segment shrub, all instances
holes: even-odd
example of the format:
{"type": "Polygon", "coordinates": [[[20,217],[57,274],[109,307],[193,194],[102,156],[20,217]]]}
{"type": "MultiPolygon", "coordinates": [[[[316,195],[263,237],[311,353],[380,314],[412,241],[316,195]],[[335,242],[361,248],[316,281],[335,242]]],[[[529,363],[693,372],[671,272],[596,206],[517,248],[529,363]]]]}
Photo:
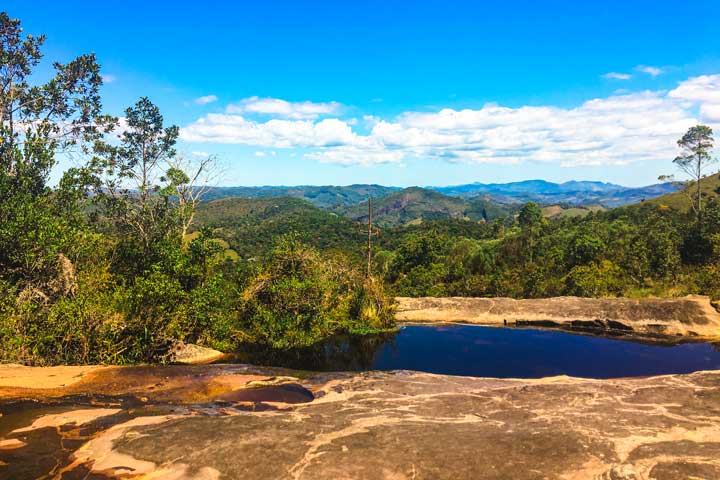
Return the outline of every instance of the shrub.
{"type": "Polygon", "coordinates": [[[604,260],[598,263],[592,263],[588,265],[582,265],[574,267],[569,273],[566,278],[566,283],[569,293],[577,296],[590,297],[616,296],[622,294],[623,289],[622,274],[622,270],[615,264],[607,260],[604,260]]]}
{"type": "Polygon", "coordinates": [[[293,236],[286,236],[281,238],[270,254],[264,265],[249,283],[243,294],[244,303],[239,324],[247,339],[281,348],[311,344],[336,333],[368,330],[388,327],[391,323],[390,313],[390,302],[379,285],[369,282],[364,283],[357,271],[348,267],[347,262],[333,258],[324,258],[314,249],[302,244],[293,236]]]}

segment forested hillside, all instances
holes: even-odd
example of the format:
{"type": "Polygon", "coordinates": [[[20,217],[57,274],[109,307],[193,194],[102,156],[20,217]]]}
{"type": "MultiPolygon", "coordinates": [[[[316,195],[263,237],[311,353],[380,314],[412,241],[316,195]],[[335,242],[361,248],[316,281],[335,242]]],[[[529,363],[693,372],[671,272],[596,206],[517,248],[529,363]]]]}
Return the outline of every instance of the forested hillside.
{"type": "Polygon", "coordinates": [[[203,203],[198,210],[197,217],[198,228],[209,227],[213,235],[227,241],[232,249],[245,258],[251,258],[267,250],[273,239],[292,233],[301,241],[316,248],[342,250],[361,255],[363,239],[361,233],[362,226],[338,215],[316,207],[304,200],[291,198],[247,199],[239,198],[227,198],[203,203]]]}
{"type": "MultiPolygon", "coordinates": [[[[528,180],[519,182],[488,184],[478,183],[440,187],[428,186],[423,188],[449,196],[470,199],[482,198],[499,204],[521,204],[528,201],[544,204],[556,204],[560,203],[581,206],[601,205],[608,208],[626,205],[677,191],[679,186],[672,183],[663,183],[635,188],[601,182],[579,181],[571,181],[560,184],[541,180],[528,180]]],[[[402,188],[376,185],[351,185],[347,186],[306,186],[214,187],[207,192],[207,200],[230,197],[249,198],[290,197],[305,199],[317,206],[325,208],[342,207],[351,207],[369,198],[379,198],[400,190],[402,188]]]]}
{"type": "MultiPolygon", "coordinates": [[[[378,226],[400,226],[441,219],[465,219],[473,221],[486,221],[505,216],[516,210],[517,208],[496,203],[483,198],[477,198],[470,200],[449,196],[430,190],[418,187],[412,187],[388,194],[383,197],[373,199],[373,214],[378,226]]],[[[338,209],[337,212],[355,221],[363,222],[367,220],[368,212],[368,205],[366,201],[354,206],[338,209]]]]}
{"type": "Polygon", "coordinates": [[[252,199],[257,198],[270,198],[289,197],[307,200],[314,205],[326,208],[355,205],[365,200],[369,197],[374,198],[383,196],[399,189],[395,187],[388,187],[377,185],[351,185],[347,186],[294,186],[290,187],[278,186],[246,187],[211,187],[203,197],[207,200],[235,197],[252,199]]]}
{"type": "MultiPolygon", "coordinates": [[[[663,195],[646,200],[645,203],[674,209],[679,211],[688,212],[692,209],[691,205],[694,201],[693,196],[696,191],[697,182],[690,182],[687,184],[683,185],[680,191],[663,195]]],[[[708,201],[717,199],[720,195],[720,172],[700,180],[700,184],[702,198],[708,201]]]]}

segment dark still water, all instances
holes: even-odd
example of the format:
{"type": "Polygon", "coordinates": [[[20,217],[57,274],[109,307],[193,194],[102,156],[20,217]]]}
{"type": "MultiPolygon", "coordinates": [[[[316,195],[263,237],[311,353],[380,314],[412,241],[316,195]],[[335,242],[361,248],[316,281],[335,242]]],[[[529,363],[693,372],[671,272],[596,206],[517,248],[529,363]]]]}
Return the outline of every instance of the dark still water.
{"type": "Polygon", "coordinates": [[[409,325],[392,334],[358,337],[339,337],[308,348],[283,351],[261,350],[238,352],[237,362],[318,371],[341,371],[406,369],[442,374],[510,378],[533,378],[563,374],[577,377],[606,378],[692,372],[707,369],[720,369],[720,347],[704,343],[695,343],[670,346],[651,345],[621,340],[570,334],[562,332],[515,328],[496,328],[462,325],[423,326],[409,325]]]}

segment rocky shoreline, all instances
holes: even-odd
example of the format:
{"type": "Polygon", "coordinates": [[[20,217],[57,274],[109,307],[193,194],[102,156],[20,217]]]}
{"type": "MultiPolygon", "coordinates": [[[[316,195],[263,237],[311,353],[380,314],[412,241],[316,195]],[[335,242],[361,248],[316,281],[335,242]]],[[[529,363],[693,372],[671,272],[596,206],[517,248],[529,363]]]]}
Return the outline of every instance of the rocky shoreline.
{"type": "Polygon", "coordinates": [[[509,325],[551,328],[605,335],[619,335],[662,340],[688,340],[717,341],[720,337],[720,314],[706,296],[691,295],[679,298],[644,298],[640,299],[563,297],[517,300],[508,298],[426,297],[417,298],[397,297],[396,319],[401,322],[456,322],[500,326],[509,325]]]}
{"type": "Polygon", "coordinates": [[[327,478],[346,479],[635,479],[720,478],[720,371],[633,379],[593,380],[564,377],[524,380],[457,377],[401,371],[352,374],[312,374],[239,365],[98,367],[1,367],[0,372],[0,478],[116,478],[225,479],[248,478],[299,479],[327,478]]]}

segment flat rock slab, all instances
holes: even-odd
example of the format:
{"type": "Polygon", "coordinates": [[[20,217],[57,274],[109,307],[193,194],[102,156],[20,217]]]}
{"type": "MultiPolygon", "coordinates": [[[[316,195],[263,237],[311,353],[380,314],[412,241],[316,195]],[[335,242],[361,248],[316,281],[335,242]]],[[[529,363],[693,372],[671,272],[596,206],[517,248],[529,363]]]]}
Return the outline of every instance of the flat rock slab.
{"type": "Polygon", "coordinates": [[[509,298],[427,297],[418,298],[398,297],[396,320],[414,322],[461,322],[490,325],[518,324],[602,333],[611,332],[618,334],[641,335],[670,338],[674,337],[714,339],[720,338],[720,313],[711,305],[709,296],[690,295],[682,298],[644,298],[640,299],[561,297],[517,300],[509,298]]]}
{"type": "Polygon", "coordinates": [[[43,367],[31,367],[13,364],[0,364],[0,389],[9,387],[22,388],[52,389],[66,387],[77,383],[90,374],[106,368],[101,366],[65,366],[43,367]]]}
{"type": "MultiPolygon", "coordinates": [[[[197,396],[197,384],[176,382],[171,402],[160,395],[146,405],[125,404],[126,394],[138,395],[138,379],[113,387],[115,397],[104,395],[104,402],[77,395],[78,384],[68,389],[67,396],[45,398],[36,391],[34,397],[0,402],[0,479],[36,478],[45,475],[56,478],[291,479],[637,479],[720,478],[720,371],[636,379],[596,380],[556,377],[534,380],[508,380],[445,376],[402,371],[284,377],[266,371],[265,380],[248,381],[243,388],[258,389],[251,394],[235,389],[215,401],[196,404],[180,402],[184,389],[197,396]],[[272,408],[247,408],[249,403],[272,408]]],[[[170,366],[112,370],[125,374],[173,379],[201,376],[207,384],[224,377],[245,374],[236,366],[188,367],[170,366]]],[[[87,380],[82,388],[87,396],[102,385],[87,380]]],[[[263,377],[255,368],[253,375],[263,377]]]]}

